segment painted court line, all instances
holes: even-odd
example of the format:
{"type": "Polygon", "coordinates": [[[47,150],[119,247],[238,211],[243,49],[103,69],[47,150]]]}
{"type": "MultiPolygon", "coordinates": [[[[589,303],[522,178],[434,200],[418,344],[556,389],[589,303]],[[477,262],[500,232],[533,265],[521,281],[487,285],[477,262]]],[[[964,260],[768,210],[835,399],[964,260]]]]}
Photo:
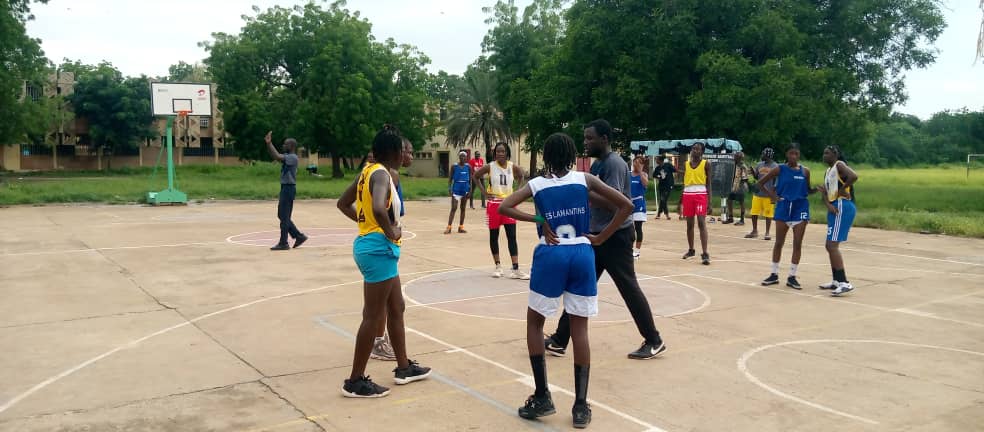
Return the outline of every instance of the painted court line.
{"type": "Polygon", "coordinates": [[[175,244],[151,245],[127,246],[109,247],[65,250],[43,251],[27,252],[7,253],[0,255],[0,257],[11,256],[19,256],[42,255],[87,252],[92,252],[112,250],[129,250],[138,249],[161,248],[196,246],[222,244],[227,243],[223,241],[213,241],[211,242],[195,242],[175,244]]]}
{"type": "MultiPolygon", "coordinates": [[[[935,258],[926,257],[911,255],[899,254],[887,252],[880,252],[846,247],[842,247],[841,250],[864,253],[892,256],[933,261],[975,266],[978,267],[984,267],[984,264],[935,258]]],[[[743,237],[731,236],[719,234],[710,234],[710,236],[743,240],[759,240],[757,239],[746,239],[743,237]]],[[[656,228],[655,231],[672,232],[677,233],[681,231],[675,230],[660,229],[656,228]]],[[[808,244],[804,244],[805,246],[815,248],[822,248],[823,246],[808,244]]]]}
{"type": "MultiPolygon", "coordinates": [[[[466,349],[449,343],[423,332],[407,327],[406,332],[415,334],[436,343],[443,345],[449,349],[454,350],[518,376],[518,380],[532,380],[532,376],[528,375],[503,364],[495,361],[466,349]]],[[[589,403],[596,407],[604,410],[625,420],[629,421],[645,428],[644,431],[651,432],[666,432],[666,431],[642,420],[594,400],[588,399],[589,403]]],[[[573,393],[561,387],[551,385],[551,388],[568,395],[573,395],[573,393]]]]}
{"type": "MultiPolygon", "coordinates": [[[[192,324],[196,322],[222,314],[269,301],[307,294],[332,288],[361,283],[363,280],[346,282],[259,299],[203,315],[163,329],[121,345],[50,377],[27,390],[15,396],[0,406],[0,413],[3,413],[24,399],[52,384],[122,350],[132,348],[149,339],[192,324]]],[[[445,269],[423,272],[407,273],[407,275],[445,271],[445,269]]]]}
{"type": "Polygon", "coordinates": [[[703,278],[733,284],[746,286],[809,298],[827,301],[854,305],[886,312],[893,312],[965,325],[975,327],[984,328],[984,323],[981,323],[941,317],[931,313],[913,311],[913,308],[936,303],[950,301],[982,294],[984,290],[977,291],[939,299],[932,300],[913,305],[897,308],[893,308],[852,301],[842,297],[833,297],[828,294],[811,294],[780,288],[767,287],[756,284],[730,280],[716,277],[698,274],[681,275],[703,278]]]}
{"type": "Polygon", "coordinates": [[[751,382],[777,396],[806,405],[813,408],[839,416],[874,425],[880,424],[878,421],[864,417],[847,413],[818,403],[813,402],[788,394],[766,384],[753,375],[748,369],[748,360],[758,353],[773,348],[792,345],[844,343],[859,343],[896,345],[939,350],[962,353],[984,357],[984,353],[954,348],[930,345],[880,340],[829,339],[819,340],[798,340],[766,345],[747,351],[737,360],[737,368],[751,382]]]}
{"type": "MultiPolygon", "coordinates": [[[[444,384],[454,388],[474,398],[491,406],[497,410],[506,414],[512,417],[518,417],[515,408],[509,407],[502,403],[466,385],[432,370],[430,377],[444,384]]],[[[355,336],[346,330],[328,321],[323,317],[316,317],[315,321],[321,326],[351,341],[355,342],[355,336]]],[[[540,422],[523,422],[527,425],[539,430],[556,431],[556,429],[547,424],[540,422]]]]}

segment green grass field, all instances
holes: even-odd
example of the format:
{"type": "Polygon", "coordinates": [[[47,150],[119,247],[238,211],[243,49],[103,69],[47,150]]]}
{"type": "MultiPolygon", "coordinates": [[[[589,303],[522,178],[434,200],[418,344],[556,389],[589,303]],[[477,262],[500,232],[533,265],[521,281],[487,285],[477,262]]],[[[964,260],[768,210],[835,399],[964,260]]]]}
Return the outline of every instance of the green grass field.
{"type": "MultiPolygon", "coordinates": [[[[859,210],[856,226],[984,238],[984,169],[973,170],[968,180],[964,166],[947,166],[905,169],[876,169],[864,166],[856,167],[860,177],[856,195],[859,210]]],[[[0,173],[0,205],[84,202],[123,203],[143,203],[147,191],[164,189],[167,175],[159,171],[152,183],[152,168],[115,170],[106,172],[66,172],[0,173]]],[[[254,200],[275,199],[279,189],[279,166],[267,163],[240,167],[196,166],[179,167],[177,173],[178,187],[189,195],[191,201],[231,199],[254,200]]],[[[298,199],[337,198],[353,179],[354,173],[348,173],[345,179],[320,178],[299,172],[298,199]]],[[[404,190],[409,199],[446,196],[448,179],[404,177],[404,190]]],[[[817,223],[826,223],[826,210],[817,196],[812,196],[812,220],[817,223]]],[[[814,184],[818,184],[824,170],[820,164],[810,164],[814,184]]],[[[671,211],[675,211],[680,191],[677,187],[671,200],[671,211]]],[[[655,209],[655,201],[651,192],[647,197],[651,208],[655,209]]],[[[715,215],[719,214],[719,201],[715,200],[715,215]]]]}

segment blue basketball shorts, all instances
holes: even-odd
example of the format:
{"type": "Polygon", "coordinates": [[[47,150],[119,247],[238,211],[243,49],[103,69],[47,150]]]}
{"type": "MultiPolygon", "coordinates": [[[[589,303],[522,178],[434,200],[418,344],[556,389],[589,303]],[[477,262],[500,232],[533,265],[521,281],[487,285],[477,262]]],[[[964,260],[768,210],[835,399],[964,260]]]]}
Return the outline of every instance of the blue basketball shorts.
{"type": "Polygon", "coordinates": [[[853,224],[856,214],[856,207],[853,201],[845,199],[839,199],[832,203],[838,211],[837,215],[828,211],[827,220],[828,229],[827,230],[827,240],[834,242],[843,242],[847,241],[849,232],[853,224]]]}
{"type": "Polygon", "coordinates": [[[792,200],[780,199],[775,205],[774,220],[784,222],[791,227],[801,222],[808,222],[810,219],[810,208],[809,201],[805,198],[792,200]]]}
{"type": "Polygon", "coordinates": [[[598,314],[597,291],[597,276],[595,272],[595,255],[591,244],[574,244],[572,245],[538,245],[534,251],[530,284],[529,308],[546,317],[554,315],[559,309],[562,297],[565,310],[572,315],[584,317],[592,317],[598,314]]]}

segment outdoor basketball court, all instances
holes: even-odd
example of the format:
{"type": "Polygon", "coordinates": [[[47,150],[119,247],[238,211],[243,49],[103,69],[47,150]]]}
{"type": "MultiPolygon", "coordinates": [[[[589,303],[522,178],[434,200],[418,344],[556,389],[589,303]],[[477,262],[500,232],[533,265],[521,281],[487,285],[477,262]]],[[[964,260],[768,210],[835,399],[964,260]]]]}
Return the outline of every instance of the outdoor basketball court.
{"type": "MultiPolygon", "coordinates": [[[[114,206],[13,207],[0,210],[0,294],[0,431],[348,431],[571,430],[572,357],[547,359],[557,414],[534,423],[518,418],[515,411],[532,391],[525,341],[526,282],[488,278],[492,268],[482,210],[468,212],[467,234],[442,235],[449,206],[443,201],[409,203],[401,268],[408,307],[406,319],[410,357],[434,368],[432,379],[406,386],[391,385],[394,363],[371,360],[367,371],[376,382],[394,388],[389,397],[375,400],[345,399],[339,390],[352,362],[353,335],[361,318],[362,282],[350,253],[355,227],[336,210],[334,201],[298,201],[293,220],[312,238],[303,248],[271,253],[278,227],[275,202],[220,203],[172,207],[114,206]]],[[[858,289],[845,298],[832,298],[815,286],[831,279],[820,225],[809,226],[800,277],[804,291],[757,285],[767,272],[771,242],[741,239],[750,227],[710,224],[712,266],[679,259],[686,247],[683,221],[651,221],[645,225],[646,241],[637,270],[669,349],[659,360],[635,361],[625,357],[642,342],[613,285],[601,285],[601,313],[591,326],[592,369],[589,393],[594,415],[590,429],[598,431],[969,431],[984,428],[984,241],[855,228],[844,249],[848,276],[858,289]]],[[[533,225],[520,224],[521,261],[527,270],[535,240],[533,225]]],[[[786,277],[791,247],[787,245],[781,276],[786,277]]]]}

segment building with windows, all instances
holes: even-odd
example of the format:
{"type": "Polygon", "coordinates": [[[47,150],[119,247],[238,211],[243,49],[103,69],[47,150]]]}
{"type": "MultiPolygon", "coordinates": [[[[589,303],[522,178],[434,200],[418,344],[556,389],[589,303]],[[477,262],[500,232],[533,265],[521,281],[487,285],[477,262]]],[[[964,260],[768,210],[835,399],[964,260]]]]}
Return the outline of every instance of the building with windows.
{"type": "MultiPolygon", "coordinates": [[[[153,128],[158,132],[153,138],[148,138],[134,148],[116,149],[115,155],[92,145],[88,123],[84,117],[75,117],[70,103],[64,102],[42,142],[23,143],[0,147],[0,168],[13,171],[30,170],[98,170],[110,166],[114,168],[152,166],[157,162],[162,150],[162,145],[166,140],[166,120],[162,118],[155,119],[153,128]]],[[[242,163],[230,147],[226,147],[221,111],[214,108],[212,117],[190,116],[176,121],[173,129],[175,149],[174,156],[176,164],[211,164],[238,165],[242,163]]],[[[76,82],[73,73],[56,71],[49,76],[48,85],[40,88],[26,83],[24,89],[24,103],[39,102],[44,98],[67,97],[73,93],[76,82]]],[[[213,107],[218,105],[213,100],[213,107]]]]}

